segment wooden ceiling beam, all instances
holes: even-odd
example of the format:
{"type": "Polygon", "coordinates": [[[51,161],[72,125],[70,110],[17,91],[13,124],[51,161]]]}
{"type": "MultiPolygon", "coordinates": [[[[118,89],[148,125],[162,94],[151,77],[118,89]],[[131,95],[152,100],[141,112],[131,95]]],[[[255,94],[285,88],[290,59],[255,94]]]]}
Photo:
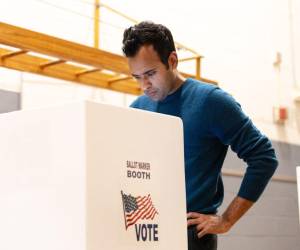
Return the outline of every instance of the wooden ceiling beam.
{"type": "Polygon", "coordinates": [[[103,70],[101,69],[85,69],[78,72],[75,72],[76,77],[80,77],[84,75],[93,73],[103,70]]]}
{"type": "Polygon", "coordinates": [[[101,50],[83,45],[40,33],[21,28],[15,26],[0,22],[0,43],[13,47],[19,48],[23,50],[31,51],[55,57],[63,60],[75,62],[95,67],[96,68],[104,68],[119,73],[126,74],[130,74],[128,65],[125,57],[101,50]]]}
{"type": "MultiPolygon", "coordinates": [[[[87,69],[85,69],[77,66],[66,64],[53,65],[52,67],[47,67],[42,70],[39,65],[45,64],[49,62],[49,60],[35,56],[26,54],[24,54],[17,57],[7,58],[7,60],[1,61],[0,59],[0,66],[15,70],[31,73],[54,78],[73,82],[90,86],[103,88],[129,94],[138,95],[142,93],[138,83],[133,80],[129,80],[122,82],[109,83],[110,78],[111,80],[115,76],[108,74],[101,72],[95,72],[92,74],[81,75],[80,77],[76,77],[75,72],[82,72],[87,69]]],[[[12,52],[8,50],[0,48],[0,57],[6,54],[12,52]]]]}
{"type": "Polygon", "coordinates": [[[111,83],[122,81],[129,80],[129,79],[133,79],[132,76],[125,76],[121,77],[115,77],[109,80],[108,82],[111,83]]]}
{"type": "Polygon", "coordinates": [[[8,52],[5,54],[1,55],[0,59],[2,60],[6,60],[7,58],[11,58],[16,56],[28,53],[28,51],[24,50],[20,50],[18,51],[8,52]]]}
{"type": "Polygon", "coordinates": [[[42,70],[48,67],[49,67],[60,64],[66,63],[66,62],[65,60],[57,59],[59,60],[51,61],[47,62],[40,65],[40,67],[42,70]]]}
{"type": "MultiPolygon", "coordinates": [[[[0,66],[22,71],[74,82],[104,88],[135,95],[139,95],[142,93],[139,84],[132,77],[125,57],[105,51],[61,39],[0,22],[0,43],[12,47],[19,49],[19,51],[15,51],[8,49],[0,49],[0,66]],[[47,55],[58,59],[51,60],[47,59],[47,55]],[[80,64],[79,66],[71,64],[73,62],[80,64]],[[113,74],[105,73],[106,71],[114,73],[113,74]],[[26,54],[30,52],[36,52],[32,54],[26,54]]],[[[201,56],[196,55],[197,69],[195,74],[188,74],[180,72],[186,77],[196,78],[205,82],[218,84],[214,81],[200,77],[200,64],[201,56]]]]}

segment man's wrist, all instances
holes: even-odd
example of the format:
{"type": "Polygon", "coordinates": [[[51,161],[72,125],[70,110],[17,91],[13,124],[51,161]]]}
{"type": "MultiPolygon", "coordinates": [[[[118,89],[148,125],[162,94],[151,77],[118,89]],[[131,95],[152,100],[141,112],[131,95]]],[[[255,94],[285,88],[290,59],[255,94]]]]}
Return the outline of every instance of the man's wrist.
{"type": "Polygon", "coordinates": [[[221,215],[221,217],[222,223],[225,229],[227,229],[227,231],[232,227],[234,223],[231,221],[230,220],[226,215],[227,214],[225,214],[221,215]]]}

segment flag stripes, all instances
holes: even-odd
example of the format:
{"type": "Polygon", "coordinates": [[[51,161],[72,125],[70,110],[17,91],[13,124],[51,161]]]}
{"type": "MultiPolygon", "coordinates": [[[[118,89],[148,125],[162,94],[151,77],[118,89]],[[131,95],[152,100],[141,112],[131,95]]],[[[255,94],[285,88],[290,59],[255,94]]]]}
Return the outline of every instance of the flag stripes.
{"type": "Polygon", "coordinates": [[[127,195],[122,192],[122,196],[123,204],[125,209],[124,214],[125,212],[125,221],[126,229],[130,226],[135,224],[138,220],[147,219],[153,220],[156,214],[158,214],[158,213],[153,204],[149,193],[147,196],[140,197],[142,196],[134,197],[130,195],[127,195]]]}

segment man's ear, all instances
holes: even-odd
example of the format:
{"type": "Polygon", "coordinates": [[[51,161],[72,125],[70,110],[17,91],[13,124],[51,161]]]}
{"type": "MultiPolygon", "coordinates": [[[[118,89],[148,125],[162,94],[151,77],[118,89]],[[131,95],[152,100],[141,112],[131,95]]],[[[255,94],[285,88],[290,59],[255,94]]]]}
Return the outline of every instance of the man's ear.
{"type": "Polygon", "coordinates": [[[174,51],[172,51],[169,56],[168,61],[169,66],[172,70],[177,69],[178,63],[178,57],[176,52],[174,51]]]}

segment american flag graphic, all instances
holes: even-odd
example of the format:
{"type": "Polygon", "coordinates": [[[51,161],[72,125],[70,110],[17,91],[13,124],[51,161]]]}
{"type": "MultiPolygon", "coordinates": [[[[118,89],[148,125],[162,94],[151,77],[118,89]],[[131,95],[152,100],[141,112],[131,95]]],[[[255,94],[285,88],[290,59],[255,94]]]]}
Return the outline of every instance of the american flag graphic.
{"type": "Polygon", "coordinates": [[[153,220],[156,214],[158,214],[158,213],[153,204],[151,200],[150,194],[147,195],[142,197],[143,196],[132,197],[134,196],[124,194],[121,190],[121,192],[124,210],[124,215],[126,231],[129,226],[133,225],[140,219],[149,219],[153,220]]]}

